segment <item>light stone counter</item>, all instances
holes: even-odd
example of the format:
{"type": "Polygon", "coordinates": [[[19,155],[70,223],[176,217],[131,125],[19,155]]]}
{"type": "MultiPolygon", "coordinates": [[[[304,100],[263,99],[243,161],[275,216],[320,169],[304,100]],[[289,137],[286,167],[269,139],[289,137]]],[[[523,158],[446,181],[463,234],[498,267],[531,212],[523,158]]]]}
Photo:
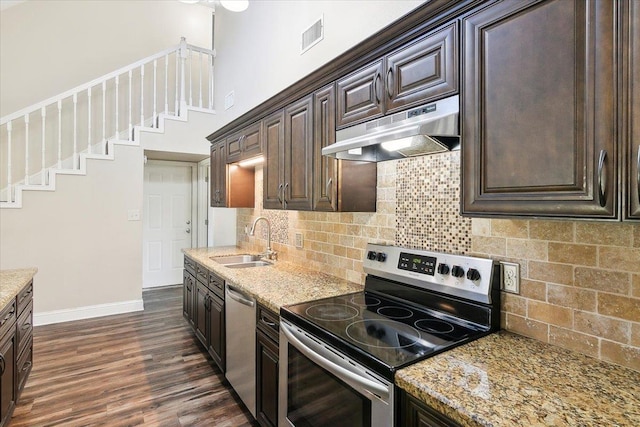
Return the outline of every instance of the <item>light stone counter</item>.
{"type": "Polygon", "coordinates": [[[33,277],[38,272],[37,268],[25,268],[27,269],[4,270],[0,270],[0,310],[2,310],[17,294],[33,277]]]}
{"type": "Polygon", "coordinates": [[[226,267],[212,260],[211,257],[239,254],[245,254],[250,253],[234,246],[230,247],[187,249],[183,252],[190,258],[253,296],[258,302],[278,314],[281,306],[355,292],[362,291],[363,285],[341,279],[318,272],[311,271],[292,263],[281,261],[274,261],[274,265],[240,269],[234,269],[226,267]]]}
{"type": "Polygon", "coordinates": [[[398,386],[430,406],[465,426],[640,426],[640,372],[608,363],[524,337],[502,331],[442,353],[398,371],[394,380],[398,386]]]}

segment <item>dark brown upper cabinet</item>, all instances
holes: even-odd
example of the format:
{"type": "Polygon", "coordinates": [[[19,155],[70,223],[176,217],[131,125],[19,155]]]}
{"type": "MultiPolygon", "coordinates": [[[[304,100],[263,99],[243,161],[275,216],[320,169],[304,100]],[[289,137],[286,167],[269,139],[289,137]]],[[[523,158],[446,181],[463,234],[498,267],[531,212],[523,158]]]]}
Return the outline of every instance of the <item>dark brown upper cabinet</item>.
{"type": "Polygon", "coordinates": [[[497,2],[462,19],[463,70],[462,87],[462,213],[471,216],[530,216],[614,219],[618,217],[618,155],[616,137],[616,123],[615,2],[607,1],[560,0],[538,1],[497,2]]]}
{"type": "Polygon", "coordinates": [[[454,22],[396,50],[377,61],[337,81],[337,129],[342,128],[391,113],[447,96],[458,92],[458,54],[457,23],[454,22]]]}
{"type": "Polygon", "coordinates": [[[283,209],[300,210],[311,210],[312,205],[313,141],[313,96],[308,96],[286,107],[284,111],[284,161],[282,198],[283,198],[283,209]]]}
{"type": "Polygon", "coordinates": [[[375,212],[376,205],[377,163],[338,160],[327,156],[323,156],[321,152],[323,148],[335,142],[335,85],[330,85],[317,91],[314,95],[314,140],[313,211],[375,212]]]}
{"type": "Polygon", "coordinates": [[[265,162],[263,168],[263,206],[267,209],[282,209],[283,205],[282,192],[283,187],[284,155],[284,112],[281,110],[264,119],[264,145],[265,162]]]}
{"type": "Polygon", "coordinates": [[[458,75],[458,30],[457,21],[431,34],[394,52],[386,57],[386,73],[385,77],[386,97],[386,112],[391,113],[402,110],[415,105],[457,93],[459,88],[458,75]]]}
{"type": "Polygon", "coordinates": [[[266,162],[263,169],[263,204],[266,209],[311,210],[312,204],[313,105],[313,96],[308,96],[286,107],[283,112],[278,112],[264,120],[265,132],[265,150],[266,162]]]}
{"type": "Polygon", "coordinates": [[[226,153],[226,142],[224,139],[212,143],[210,150],[210,187],[211,207],[226,207],[226,179],[227,169],[225,151],[226,153]]]}
{"type": "Polygon", "coordinates": [[[262,154],[262,122],[256,122],[242,130],[242,131],[227,138],[227,163],[235,162],[258,156],[258,155],[262,154]]]}
{"type": "Polygon", "coordinates": [[[640,220],[640,2],[633,0],[623,3],[623,17],[622,21],[623,35],[623,88],[621,99],[621,106],[620,111],[626,111],[622,134],[624,139],[623,162],[625,169],[624,179],[625,185],[625,199],[624,220],[640,220]]]}

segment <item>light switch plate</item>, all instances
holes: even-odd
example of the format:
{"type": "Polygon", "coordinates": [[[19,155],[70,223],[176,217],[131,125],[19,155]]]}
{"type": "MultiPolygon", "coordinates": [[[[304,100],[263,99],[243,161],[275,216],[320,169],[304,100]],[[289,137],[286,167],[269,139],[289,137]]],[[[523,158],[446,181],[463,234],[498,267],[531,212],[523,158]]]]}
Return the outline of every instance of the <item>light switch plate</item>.
{"type": "Polygon", "coordinates": [[[128,213],[127,217],[128,221],[139,221],[140,219],[140,210],[136,209],[131,209],[133,210],[128,210],[128,213]]]}
{"type": "Polygon", "coordinates": [[[225,94],[224,103],[224,107],[226,111],[228,109],[231,108],[234,104],[235,99],[234,101],[235,96],[234,91],[230,91],[226,96],[225,94]]]}

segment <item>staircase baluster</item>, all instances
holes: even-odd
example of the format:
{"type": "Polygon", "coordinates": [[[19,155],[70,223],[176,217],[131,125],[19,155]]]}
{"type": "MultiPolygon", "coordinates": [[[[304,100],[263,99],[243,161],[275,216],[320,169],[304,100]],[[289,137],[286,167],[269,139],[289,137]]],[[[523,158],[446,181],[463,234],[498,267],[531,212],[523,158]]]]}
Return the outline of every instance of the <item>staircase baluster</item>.
{"type": "Polygon", "coordinates": [[[185,78],[185,65],[187,54],[187,49],[186,40],[183,36],[181,39],[179,52],[180,56],[180,108],[179,115],[182,116],[186,111],[185,107],[186,105],[186,98],[185,87],[186,83],[185,78]]]}
{"type": "Polygon", "coordinates": [[[58,100],[58,168],[62,168],[62,100],[58,100]]]}
{"type": "Polygon", "coordinates": [[[144,65],[143,63],[140,67],[140,76],[141,80],[140,85],[140,126],[144,126],[144,65]]]}
{"type": "Polygon", "coordinates": [[[73,165],[74,169],[76,168],[80,169],[80,164],[78,161],[78,94],[74,92],[73,97],[73,165]]]}
{"type": "Polygon", "coordinates": [[[88,114],[88,129],[87,136],[88,140],[87,147],[87,153],[90,154],[92,153],[91,143],[92,121],[91,112],[92,114],[91,107],[91,88],[90,86],[87,90],[88,102],[88,109],[87,107],[88,114]]]}
{"type": "Polygon", "coordinates": [[[42,139],[41,154],[41,163],[42,167],[41,172],[41,185],[46,185],[45,176],[45,147],[46,149],[45,139],[46,131],[45,133],[46,112],[46,108],[42,106],[41,111],[41,121],[42,125],[41,126],[42,136],[41,141],[42,139]]]}
{"type": "Polygon", "coordinates": [[[128,141],[132,141],[132,132],[133,128],[132,121],[132,70],[129,70],[128,77],[129,75],[129,109],[128,107],[129,115],[129,126],[128,137],[128,141]]]}
{"type": "Polygon", "coordinates": [[[24,118],[25,126],[25,175],[24,184],[27,185],[29,184],[29,114],[25,114],[24,118]]]}
{"type": "Polygon", "coordinates": [[[214,56],[210,54],[209,57],[209,79],[208,77],[209,85],[209,99],[208,101],[209,109],[213,109],[214,84],[213,76],[214,74],[214,56]]]}
{"type": "Polygon", "coordinates": [[[189,64],[189,105],[193,107],[193,90],[192,85],[193,87],[192,80],[192,69],[193,59],[192,61],[193,52],[191,49],[187,49],[188,54],[187,55],[187,60],[189,64]]]}
{"type": "Polygon", "coordinates": [[[118,140],[119,138],[119,75],[116,75],[115,80],[115,139],[118,140]]]}
{"type": "Polygon", "coordinates": [[[106,98],[106,81],[103,81],[102,84],[102,139],[101,143],[103,152],[102,154],[106,154],[106,98]]]}
{"type": "Polygon", "coordinates": [[[202,108],[202,76],[203,58],[201,50],[199,53],[199,107],[202,108]]]}
{"type": "Polygon", "coordinates": [[[178,51],[176,51],[175,58],[175,105],[174,116],[178,116],[179,111],[178,106],[180,94],[179,96],[179,55],[178,51]]]}
{"type": "Polygon", "coordinates": [[[7,132],[8,140],[7,157],[8,161],[7,168],[7,182],[8,182],[7,186],[8,192],[7,199],[8,203],[13,201],[12,194],[12,121],[7,121],[7,132]]]}
{"type": "Polygon", "coordinates": [[[152,123],[151,127],[154,128],[158,126],[156,126],[157,106],[157,60],[154,60],[153,64],[154,68],[153,79],[153,110],[152,123]]]}
{"type": "Polygon", "coordinates": [[[168,73],[169,67],[168,69],[169,61],[169,54],[165,55],[165,85],[164,109],[164,113],[168,115],[168,73]]]}

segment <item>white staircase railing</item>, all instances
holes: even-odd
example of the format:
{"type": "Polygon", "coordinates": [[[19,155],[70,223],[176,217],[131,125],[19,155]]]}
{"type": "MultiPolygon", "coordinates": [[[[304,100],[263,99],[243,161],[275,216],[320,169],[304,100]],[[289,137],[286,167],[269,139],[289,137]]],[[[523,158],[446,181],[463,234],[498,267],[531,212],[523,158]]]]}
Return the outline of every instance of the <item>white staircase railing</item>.
{"type": "Polygon", "coordinates": [[[160,115],[184,117],[188,109],[207,111],[213,110],[214,88],[213,78],[215,51],[189,45],[183,37],[178,45],[108,74],[78,87],[4,117],[0,118],[0,202],[9,203],[16,201],[16,189],[49,185],[50,170],[78,171],[81,167],[80,156],[93,157],[108,156],[108,141],[134,142],[134,127],[139,126],[158,128],[160,115]]]}

